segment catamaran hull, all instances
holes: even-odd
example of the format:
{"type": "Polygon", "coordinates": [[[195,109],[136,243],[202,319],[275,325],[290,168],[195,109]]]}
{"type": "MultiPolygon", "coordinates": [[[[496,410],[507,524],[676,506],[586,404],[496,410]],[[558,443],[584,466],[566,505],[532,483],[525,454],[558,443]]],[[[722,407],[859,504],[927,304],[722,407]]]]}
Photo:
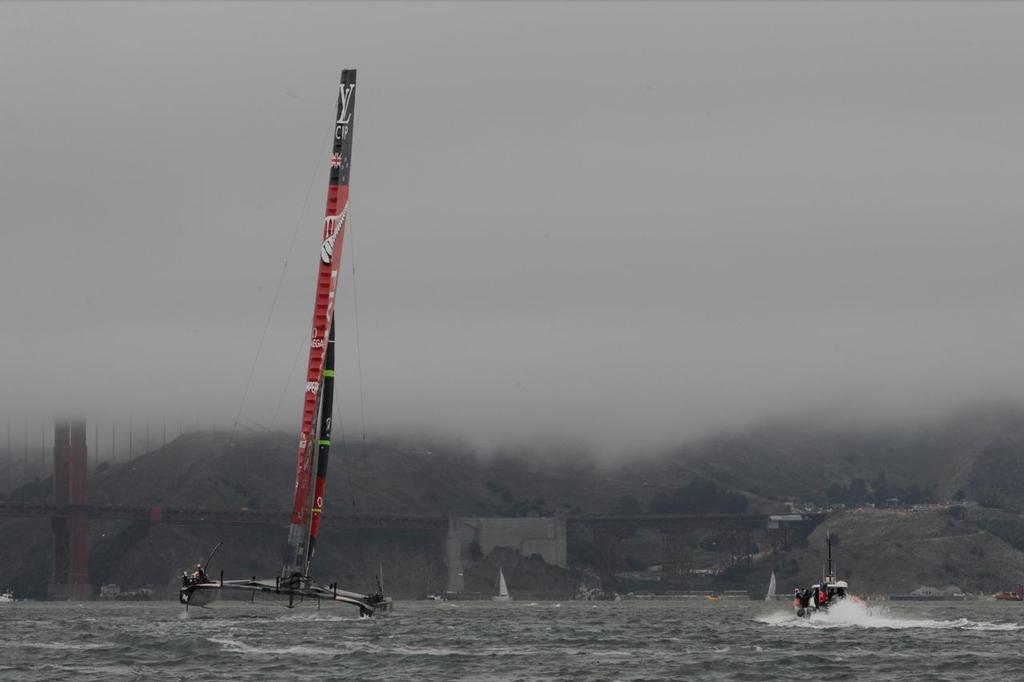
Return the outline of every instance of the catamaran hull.
{"type": "Polygon", "coordinates": [[[180,589],[179,594],[179,602],[186,606],[191,606],[204,607],[220,599],[221,595],[220,589],[213,587],[208,587],[201,585],[196,585],[189,587],[180,589]]]}
{"type": "Polygon", "coordinates": [[[179,601],[186,606],[206,606],[218,600],[242,601],[280,604],[292,608],[302,606],[320,606],[326,604],[348,604],[357,607],[362,617],[389,612],[393,606],[390,598],[366,595],[315,585],[292,587],[283,587],[277,582],[254,580],[233,580],[197,584],[181,588],[179,592],[179,601]]]}

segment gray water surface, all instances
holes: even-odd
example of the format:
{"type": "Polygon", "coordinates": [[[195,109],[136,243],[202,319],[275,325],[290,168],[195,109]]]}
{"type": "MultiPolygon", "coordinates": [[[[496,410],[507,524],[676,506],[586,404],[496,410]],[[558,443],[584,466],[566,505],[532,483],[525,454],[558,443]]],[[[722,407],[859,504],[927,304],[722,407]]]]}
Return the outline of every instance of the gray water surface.
{"type": "Polygon", "coordinates": [[[59,603],[25,602],[0,606],[0,680],[310,680],[333,679],[424,680],[474,679],[497,680],[830,680],[1024,680],[1024,663],[1019,654],[1024,633],[1024,605],[989,601],[942,604],[897,603],[848,607],[810,622],[792,617],[787,605],[740,601],[660,601],[604,602],[398,602],[392,616],[360,620],[351,608],[304,610],[234,603],[186,612],[175,603],[59,603]]]}

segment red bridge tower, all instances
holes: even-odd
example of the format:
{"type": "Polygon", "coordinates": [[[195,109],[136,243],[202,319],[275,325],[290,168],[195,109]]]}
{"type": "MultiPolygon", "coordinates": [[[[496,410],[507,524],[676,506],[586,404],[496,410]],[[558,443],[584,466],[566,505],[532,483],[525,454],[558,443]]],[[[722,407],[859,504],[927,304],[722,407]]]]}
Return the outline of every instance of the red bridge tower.
{"type": "Polygon", "coordinates": [[[54,569],[50,593],[51,599],[89,600],[93,594],[88,573],[88,543],[89,525],[88,514],[82,505],[87,505],[87,454],[85,421],[58,420],[55,425],[53,481],[53,500],[55,505],[68,508],[67,516],[52,518],[54,542],[54,569]]]}

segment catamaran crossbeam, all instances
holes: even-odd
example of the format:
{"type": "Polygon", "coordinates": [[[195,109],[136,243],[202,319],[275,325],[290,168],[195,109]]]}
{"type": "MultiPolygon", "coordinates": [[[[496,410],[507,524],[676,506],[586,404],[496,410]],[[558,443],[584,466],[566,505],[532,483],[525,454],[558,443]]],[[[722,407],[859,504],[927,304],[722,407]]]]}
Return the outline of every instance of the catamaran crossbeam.
{"type": "Polygon", "coordinates": [[[253,579],[246,580],[220,580],[197,584],[182,588],[178,598],[184,606],[206,606],[219,599],[272,601],[290,607],[305,605],[315,605],[319,607],[322,603],[342,603],[357,606],[361,616],[370,616],[391,609],[391,600],[380,593],[366,595],[338,589],[337,584],[322,586],[312,583],[282,586],[280,578],[273,581],[253,579]]]}

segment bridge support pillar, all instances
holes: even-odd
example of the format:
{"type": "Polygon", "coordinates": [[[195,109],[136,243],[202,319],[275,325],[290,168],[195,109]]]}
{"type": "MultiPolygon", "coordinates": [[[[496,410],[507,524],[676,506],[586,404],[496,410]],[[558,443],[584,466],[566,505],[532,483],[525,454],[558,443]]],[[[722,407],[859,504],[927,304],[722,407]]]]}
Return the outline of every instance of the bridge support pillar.
{"type": "Polygon", "coordinates": [[[88,542],[89,524],[87,512],[73,507],[87,504],[87,456],[85,423],[81,421],[58,420],[55,425],[53,481],[53,500],[55,505],[63,506],[69,509],[67,516],[52,519],[54,543],[54,559],[53,574],[49,592],[51,599],[89,600],[92,592],[88,571],[88,542]]]}
{"type": "Polygon", "coordinates": [[[461,540],[459,529],[459,519],[452,513],[448,514],[448,528],[446,537],[447,583],[446,591],[450,593],[460,593],[464,591],[461,540]]]}
{"type": "Polygon", "coordinates": [[[568,568],[567,555],[567,528],[565,515],[559,511],[555,513],[553,533],[556,558],[554,564],[562,568],[568,568]]]}

